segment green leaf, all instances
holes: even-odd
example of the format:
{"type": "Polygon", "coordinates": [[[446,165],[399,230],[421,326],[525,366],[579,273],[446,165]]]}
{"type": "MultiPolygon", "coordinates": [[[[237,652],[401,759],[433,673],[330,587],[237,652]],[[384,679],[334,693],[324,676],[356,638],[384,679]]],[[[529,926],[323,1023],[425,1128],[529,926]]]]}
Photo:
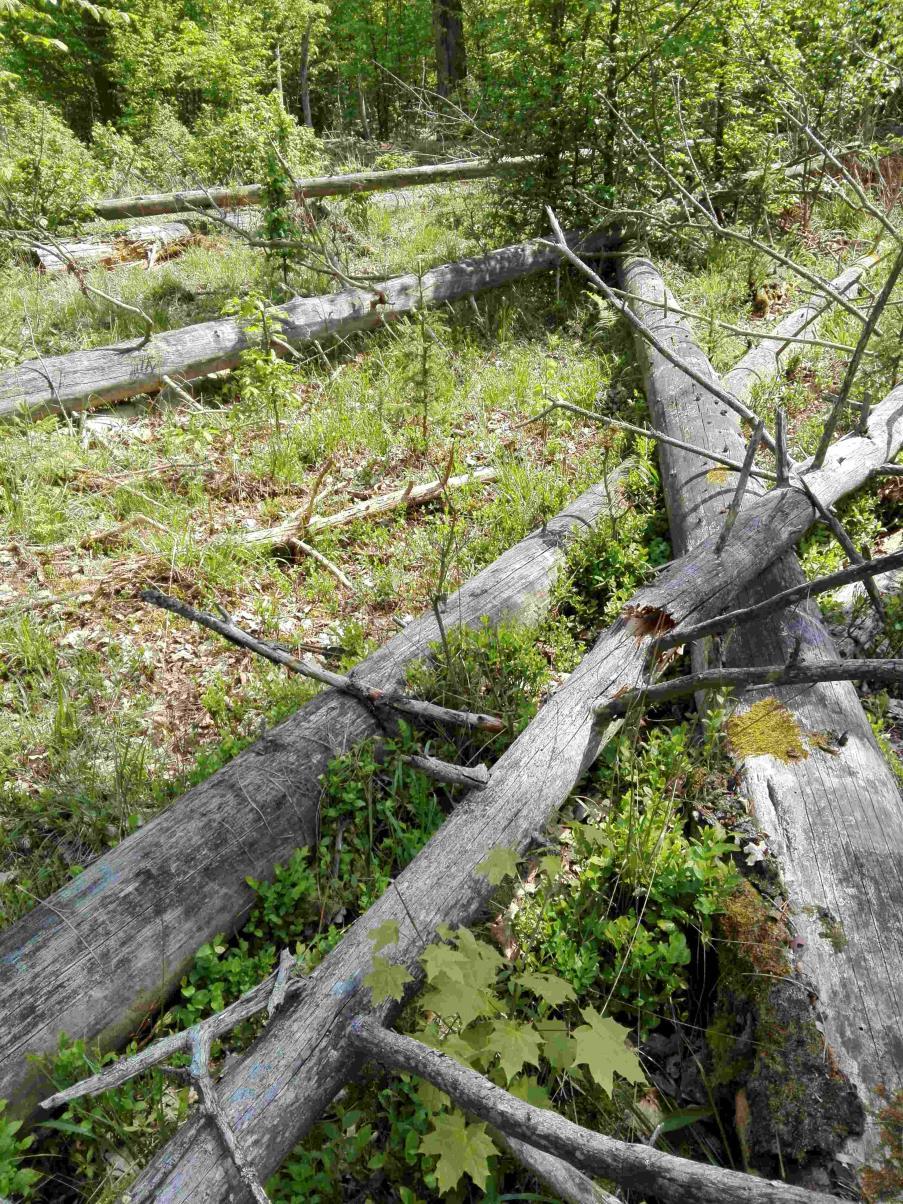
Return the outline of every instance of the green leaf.
{"type": "Polygon", "coordinates": [[[629,1082],[638,1083],[646,1082],[636,1054],[625,1042],[630,1030],[601,1015],[592,1006],[582,1010],[582,1016],[588,1022],[575,1031],[575,1063],[586,1065],[593,1079],[611,1097],[613,1084],[613,1073],[617,1073],[629,1082]]]}
{"type": "Polygon", "coordinates": [[[368,938],[374,945],[374,954],[387,946],[398,942],[399,936],[399,926],[397,921],[393,919],[388,919],[368,933],[368,938]]]}
{"type": "Polygon", "coordinates": [[[468,959],[468,967],[466,979],[478,986],[489,987],[493,985],[498,971],[506,964],[505,960],[493,946],[474,937],[470,930],[461,928],[457,931],[456,936],[460,952],[468,959]]]}
{"type": "Polygon", "coordinates": [[[554,974],[529,972],[516,976],[515,981],[553,1007],[561,1006],[566,1000],[576,1000],[576,994],[572,986],[565,980],[554,974]]]}
{"type": "Polygon", "coordinates": [[[404,985],[413,979],[404,964],[390,962],[385,958],[376,956],[373,960],[371,973],[364,978],[364,985],[370,988],[372,1001],[375,1006],[389,998],[400,1001],[404,993],[404,985]]]}
{"type": "Polygon", "coordinates": [[[479,1188],[485,1187],[490,1171],[488,1159],[496,1154],[496,1149],[486,1131],[486,1125],[479,1123],[469,1124],[462,1114],[457,1111],[437,1116],[433,1122],[433,1130],[421,1140],[420,1152],[438,1157],[436,1171],[438,1188],[442,1193],[452,1190],[458,1183],[464,1174],[468,1175],[479,1188]]]}
{"type": "Polygon", "coordinates": [[[463,953],[445,944],[432,944],[426,948],[421,958],[422,963],[426,972],[427,981],[431,984],[443,973],[450,979],[464,983],[467,977],[468,959],[463,953]]]}
{"type": "Polygon", "coordinates": [[[548,1090],[539,1083],[536,1076],[521,1075],[508,1084],[508,1090],[511,1094],[534,1106],[541,1108],[549,1108],[551,1104],[550,1096],[548,1090]]]}
{"type": "Polygon", "coordinates": [[[422,999],[422,1009],[434,1012],[447,1021],[456,1016],[465,1027],[478,1017],[491,1014],[496,1010],[490,993],[485,989],[472,982],[462,983],[454,980],[444,973],[439,973],[432,984],[433,989],[425,993],[422,999]]]}
{"type": "Polygon", "coordinates": [[[492,885],[498,885],[507,877],[517,876],[517,855],[513,849],[501,847],[496,847],[476,866],[476,872],[487,878],[492,885]]]}
{"type": "Polygon", "coordinates": [[[495,1022],[492,1027],[491,1045],[499,1055],[499,1063],[509,1083],[526,1063],[539,1067],[539,1055],[542,1043],[540,1038],[530,1025],[513,1019],[504,1019],[495,1022]]]}
{"type": "Polygon", "coordinates": [[[552,881],[557,877],[562,868],[562,860],[560,855],[550,854],[540,858],[538,864],[539,872],[552,881]]]}
{"type": "Polygon", "coordinates": [[[695,1107],[668,1114],[658,1127],[661,1133],[674,1132],[703,1120],[712,1118],[712,1110],[707,1107],[695,1107]]]}
{"type": "Polygon", "coordinates": [[[543,1019],[535,1025],[543,1043],[543,1050],[545,1059],[554,1070],[567,1070],[574,1064],[575,1054],[575,1043],[569,1034],[566,1022],[559,1020],[543,1019]]]}

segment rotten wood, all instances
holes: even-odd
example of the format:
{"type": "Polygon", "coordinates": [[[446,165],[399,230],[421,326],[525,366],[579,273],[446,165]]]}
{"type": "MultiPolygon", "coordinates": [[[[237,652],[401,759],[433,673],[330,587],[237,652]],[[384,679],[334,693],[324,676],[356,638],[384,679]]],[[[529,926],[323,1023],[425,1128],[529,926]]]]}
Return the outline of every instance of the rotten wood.
{"type": "MultiPolygon", "coordinates": [[[[794,1029],[822,1030],[831,1055],[808,1067],[807,1106],[783,1112],[778,1120],[761,1111],[766,1089],[755,1088],[752,1124],[759,1137],[750,1157],[772,1167],[782,1147],[854,1172],[875,1153],[877,1134],[869,1112],[863,1138],[856,1132],[882,1081],[891,1093],[903,1084],[903,998],[895,968],[903,958],[903,896],[888,886],[903,879],[903,802],[852,683],[834,683],[774,692],[801,732],[834,733],[844,741],[830,748],[813,746],[805,758],[783,760],[771,755],[749,756],[739,764],[741,787],[782,868],[795,938],[792,958],[794,981],[775,983],[769,997],[794,1029]],[[840,943],[829,938],[836,924],[845,936],[840,943]]],[[[809,664],[836,659],[833,643],[808,595],[816,593],[790,549],[801,526],[819,515],[799,478],[829,507],[839,499],[840,478],[864,455],[886,463],[902,434],[903,387],[896,387],[883,403],[888,423],[879,429],[870,413],[867,443],[854,433],[832,445],[826,460],[833,458],[839,472],[826,476],[810,464],[795,465],[787,485],[759,498],[748,497],[738,519],[738,533],[721,555],[741,561],[760,557],[759,541],[786,523],[791,539],[777,544],[764,572],[724,590],[715,605],[695,609],[687,625],[681,594],[696,591],[679,567],[668,569],[641,596],[638,610],[666,627],[663,644],[691,640],[694,671],[714,666],[740,667],[785,664],[795,651],[809,664]],[[713,632],[716,613],[750,609],[760,621],[741,624],[716,643],[700,638],[713,632]],[[758,530],[755,516],[768,509],[774,525],[758,530]]],[[[675,549],[679,555],[695,550],[695,571],[712,572],[709,548],[722,520],[728,489],[717,472],[700,473],[697,460],[662,446],[659,454],[675,549]]],[[[745,441],[735,416],[683,382],[647,348],[642,348],[647,395],[655,424],[690,441],[736,456],[745,441]]],[[[779,369],[783,333],[797,334],[817,320],[827,303],[821,298],[788,316],[724,378],[723,386],[742,398],[779,369]]],[[[666,287],[652,265],[637,259],[623,273],[641,316],[655,320],[645,296],[661,302],[666,287]]],[[[686,327],[674,322],[661,333],[702,366],[704,359],[686,327]]],[[[833,290],[851,295],[868,261],[857,264],[833,282],[833,290]]],[[[737,700],[741,714],[762,697],[758,691],[737,700]]],[[[715,630],[727,629],[723,613],[715,630]]],[[[788,1075],[803,1077],[796,1066],[788,1075]]]]}
{"type": "MultiPolygon", "coordinates": [[[[375,716],[342,693],[322,693],[109,852],[86,867],[83,873],[0,933],[0,987],[4,1000],[4,1024],[0,1028],[0,1097],[11,1099],[10,1113],[27,1118],[45,1091],[45,1079],[27,1055],[55,1053],[60,1033],[76,1034],[109,1050],[125,1042],[178,984],[202,943],[239,927],[254,899],[246,879],[270,880],[275,865],[317,840],[321,777],[331,760],[363,740],[382,734],[375,716]]],[[[546,610],[549,592],[570,542],[624,511],[624,464],[475,576],[438,608],[445,628],[516,619],[531,622],[546,610]]],[[[409,625],[351,672],[386,690],[402,688],[408,665],[441,641],[440,623],[432,611],[409,625]]]]}
{"type": "MultiPolygon", "coordinates": [[[[492,848],[504,847],[520,853],[543,838],[546,825],[617,728],[617,720],[602,733],[593,718],[596,705],[649,680],[648,650],[661,628],[717,613],[725,600],[761,577],[764,569],[802,537],[816,519],[812,504],[802,491],[792,486],[752,499],[738,514],[735,538],[719,557],[714,555],[713,537],[661,573],[656,583],[643,588],[495,765],[486,791],[467,796],[383,896],[356,922],[308,979],[305,993],[287,1007],[222,1078],[223,1105],[248,1157],[262,1177],[271,1174],[316,1121],[360,1063],[348,1031],[352,1017],[368,1014],[389,1023],[423,982],[419,958],[442,925],[470,925],[482,914],[495,889],[477,868],[492,848]],[[411,977],[405,1000],[387,1000],[374,1009],[364,979],[372,961],[371,931],[390,918],[398,924],[398,939],[388,953],[394,962],[405,965],[411,977]]],[[[185,1125],[130,1186],[132,1204],[244,1200],[248,1197],[231,1163],[196,1116],[185,1125]]],[[[899,421],[903,385],[873,409],[867,437],[847,436],[832,448],[822,469],[813,474],[822,495],[835,499],[856,488],[903,443],[903,425],[899,421]]]]}
{"type": "Polygon", "coordinates": [[[637,1191],[668,1204],[820,1204],[836,1204],[836,1198],[795,1187],[784,1181],[769,1181],[729,1169],[672,1155],[646,1144],[626,1142],[583,1128],[552,1110],[531,1105],[492,1083],[489,1079],[445,1054],[411,1038],[382,1027],[370,1017],[358,1017],[351,1023],[350,1041],[363,1055],[391,1069],[416,1075],[448,1094],[462,1110],[485,1121],[517,1139],[568,1162],[585,1173],[614,1180],[622,1189],[637,1191]]]}
{"type": "MultiPolygon", "coordinates": [[[[0,373],[0,422],[92,408],[143,393],[159,391],[166,376],[186,381],[235,367],[243,351],[261,344],[262,334],[249,334],[239,319],[223,318],[161,333],[149,332],[145,339],[55,356],[40,356],[0,373]]],[[[369,288],[350,287],[332,294],[296,299],[270,312],[270,327],[291,348],[338,335],[379,328],[425,307],[433,307],[480,293],[555,267],[561,263],[561,250],[538,240],[501,248],[489,254],[439,266],[421,275],[410,273],[369,288]]],[[[588,236],[568,235],[583,252],[614,246],[617,239],[602,232],[588,236]]]]}
{"type": "Polygon", "coordinates": [[[98,266],[113,268],[128,264],[143,263],[148,268],[162,259],[172,258],[196,237],[190,227],[181,221],[151,225],[137,226],[120,233],[77,240],[63,240],[58,245],[34,243],[31,249],[36,263],[44,273],[59,273],[98,266]]]}

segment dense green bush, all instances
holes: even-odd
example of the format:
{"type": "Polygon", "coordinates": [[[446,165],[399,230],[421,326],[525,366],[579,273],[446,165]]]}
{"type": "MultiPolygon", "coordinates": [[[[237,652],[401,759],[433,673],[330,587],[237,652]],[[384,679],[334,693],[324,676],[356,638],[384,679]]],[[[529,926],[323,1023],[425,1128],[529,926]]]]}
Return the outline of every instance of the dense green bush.
{"type": "Polygon", "coordinates": [[[102,168],[64,122],[45,104],[9,94],[0,105],[0,203],[4,212],[4,224],[18,228],[42,225],[54,230],[86,214],[85,200],[103,189],[104,174],[102,168]]]}

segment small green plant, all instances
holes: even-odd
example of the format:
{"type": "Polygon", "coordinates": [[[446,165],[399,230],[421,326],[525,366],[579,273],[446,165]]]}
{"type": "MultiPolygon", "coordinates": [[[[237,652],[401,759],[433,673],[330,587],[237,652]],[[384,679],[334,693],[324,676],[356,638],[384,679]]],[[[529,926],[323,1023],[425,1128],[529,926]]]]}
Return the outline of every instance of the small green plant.
{"type": "Polygon", "coordinates": [[[7,1199],[14,1199],[28,1200],[34,1198],[36,1184],[40,1178],[39,1172],[24,1165],[29,1156],[28,1152],[34,1141],[34,1135],[18,1137],[22,1122],[8,1119],[3,1115],[8,1102],[0,1099],[0,1197],[7,1199]]]}

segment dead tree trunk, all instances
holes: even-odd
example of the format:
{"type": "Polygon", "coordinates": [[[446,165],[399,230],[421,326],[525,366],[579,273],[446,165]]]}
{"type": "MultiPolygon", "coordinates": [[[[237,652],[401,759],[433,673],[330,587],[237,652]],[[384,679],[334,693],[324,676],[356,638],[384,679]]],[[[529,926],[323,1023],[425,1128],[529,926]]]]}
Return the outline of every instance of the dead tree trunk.
{"type": "Polygon", "coordinates": [[[194,237],[191,229],[181,221],[134,227],[120,234],[74,241],[62,241],[59,246],[36,244],[31,248],[35,263],[46,273],[70,272],[74,268],[88,268],[99,265],[111,268],[143,261],[148,266],[177,254],[194,237]]]}
{"type": "MultiPolygon", "coordinates": [[[[0,934],[0,989],[4,1002],[4,1022],[0,1031],[0,1098],[10,1098],[14,1115],[28,1116],[46,1090],[46,1080],[26,1058],[29,1053],[53,1053],[63,1031],[114,1049],[138,1029],[144,1017],[163,1003],[204,941],[240,926],[253,900],[245,878],[270,879],[274,866],[316,839],[321,775],[333,757],[382,730],[374,713],[344,695],[331,691],[320,695],[66,885],[0,934]]],[[[442,606],[445,625],[477,626],[484,615],[495,623],[507,617],[529,621],[541,613],[569,541],[624,508],[620,468],[472,579],[442,606]]],[[[351,676],[387,689],[403,687],[407,666],[441,639],[439,627],[431,614],[418,620],[359,665],[351,676]]]]}
{"type": "MultiPolygon", "coordinates": [[[[352,173],[335,176],[302,178],[296,181],[296,196],[299,200],[415,187],[421,185],[489,178],[510,171],[516,171],[530,163],[529,159],[513,158],[496,162],[485,159],[459,160],[446,163],[352,173]]],[[[117,219],[183,213],[191,209],[230,209],[248,205],[259,205],[263,199],[264,185],[255,183],[206,189],[118,198],[91,202],[91,207],[98,218],[117,219]]],[[[363,98],[362,86],[358,95],[363,98]]]]}
{"type": "Polygon", "coordinates": [[[313,21],[309,18],[301,42],[299,75],[300,93],[304,125],[308,128],[313,129],[313,123],[310,98],[309,69],[310,61],[310,45],[313,21]]]}
{"type": "MultiPolygon", "coordinates": [[[[892,1091],[903,1084],[903,999],[898,970],[903,951],[903,801],[851,682],[773,691],[802,737],[806,753],[799,759],[783,759],[765,751],[740,759],[742,785],[782,867],[797,937],[792,959],[795,980],[774,983],[767,1000],[771,1017],[795,1031],[782,1053],[786,1078],[801,1084],[798,1093],[779,1094],[773,1051],[755,1058],[745,1086],[751,1109],[751,1155],[766,1171],[791,1150],[797,1163],[825,1164],[837,1159],[856,1169],[874,1150],[874,1128],[862,1140],[863,1108],[876,1104],[875,1089],[882,1082],[892,1091]],[[821,1026],[830,1054],[822,1049],[821,1026]]],[[[655,424],[689,441],[740,457],[745,443],[736,414],[718,406],[649,347],[641,345],[647,396],[655,424]]],[[[698,460],[663,444],[659,452],[676,551],[686,553],[721,528],[734,483],[720,483],[721,473],[701,470],[698,460]]],[[[799,640],[803,660],[826,661],[837,656],[816,605],[811,602],[734,631],[720,642],[720,662],[731,667],[785,663],[799,640]]],[[[636,259],[623,268],[624,288],[634,294],[634,310],[684,358],[692,354],[697,366],[705,361],[686,326],[650,303],[663,301],[667,290],[655,268],[636,259]]],[[[723,380],[724,387],[743,400],[754,382],[776,373],[780,339],[763,341],[723,380]]],[[[793,551],[776,560],[736,601],[748,605],[797,584],[805,578],[793,551]]],[[[795,334],[815,319],[825,302],[817,302],[785,318],[776,333],[795,334]]],[[[705,640],[693,647],[694,670],[710,667],[717,644],[705,640]]],[[[762,691],[740,695],[739,712],[763,703],[762,691]]],[[[833,283],[844,292],[854,287],[860,269],[853,269],[833,283]]],[[[762,490],[761,482],[750,482],[750,495],[762,490]]]]}
{"type": "MultiPolygon", "coordinates": [[[[817,518],[814,507],[804,491],[791,486],[755,499],[739,513],[732,542],[717,556],[712,538],[660,574],[654,585],[642,589],[494,767],[488,788],[466,797],[430,842],[310,976],[306,988],[220,1081],[221,1102],[246,1156],[261,1178],[271,1174],[315,1121],[359,1064],[348,1029],[354,1016],[370,1014],[388,1023],[403,1006],[390,1001],[374,1009],[363,981],[372,961],[371,930],[388,919],[398,922],[399,939],[391,948],[391,959],[406,964],[415,991],[422,975],[418,959],[440,924],[469,925],[480,916],[494,889],[476,868],[494,846],[522,851],[540,839],[549,820],[596,757],[604,736],[592,719],[596,705],[649,679],[648,650],[656,632],[714,614],[802,536],[817,518]]],[[[194,1116],[129,1188],[132,1204],[242,1200],[249,1198],[216,1134],[194,1116]]],[[[810,473],[810,484],[831,502],[856,488],[903,443],[903,386],[899,386],[873,411],[867,437],[848,436],[833,447],[822,469],[810,473]]]]}
{"type": "MultiPolygon", "coordinates": [[[[166,377],[189,380],[236,366],[241,353],[261,341],[247,334],[239,322],[228,317],[154,335],[148,341],[130,342],[57,356],[41,357],[0,373],[0,421],[87,409],[162,388],[166,377]]],[[[559,250],[539,242],[527,242],[432,269],[420,277],[413,273],[391,279],[374,289],[348,288],[334,294],[294,300],[273,313],[272,322],[283,342],[295,347],[317,339],[375,329],[416,311],[422,304],[431,307],[463,298],[554,267],[562,261],[559,250]]],[[[596,234],[583,241],[585,248],[599,248],[614,243],[608,235],[596,234]]]]}

